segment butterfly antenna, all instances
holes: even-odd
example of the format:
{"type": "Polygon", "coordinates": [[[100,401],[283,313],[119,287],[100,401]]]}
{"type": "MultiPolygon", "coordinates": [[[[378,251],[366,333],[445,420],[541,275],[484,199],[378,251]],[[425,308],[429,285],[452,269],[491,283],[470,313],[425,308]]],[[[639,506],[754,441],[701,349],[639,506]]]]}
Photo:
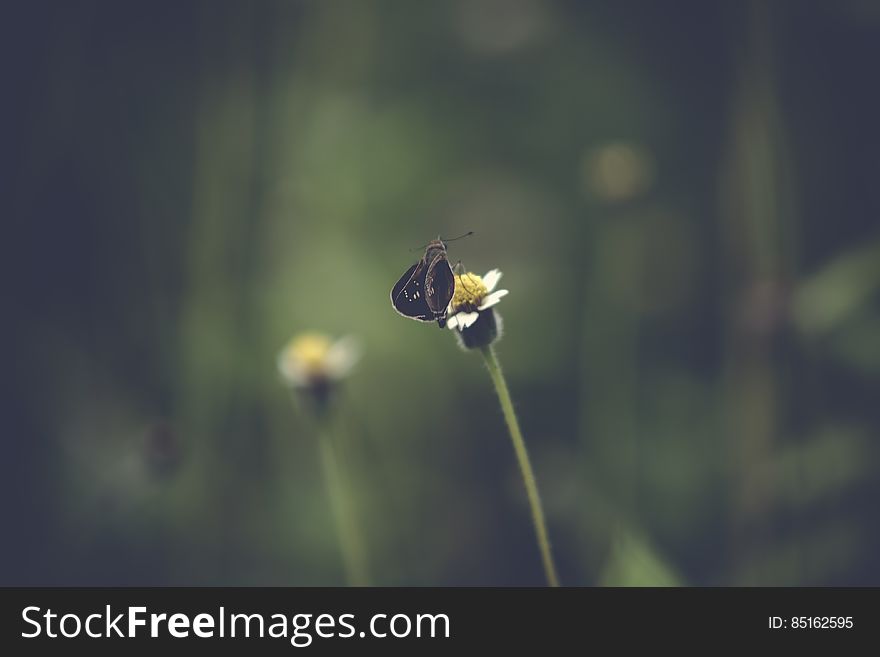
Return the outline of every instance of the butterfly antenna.
{"type": "Polygon", "coordinates": [[[468,231],[468,232],[457,237],[443,240],[441,241],[446,242],[455,241],[466,237],[474,235],[474,231],[468,231]]]}
{"type": "MultiPolygon", "coordinates": [[[[473,235],[475,231],[470,231],[454,238],[444,239],[438,235],[438,240],[442,241],[444,244],[449,242],[454,241],[473,235]]],[[[409,249],[409,252],[413,252],[420,251],[426,248],[427,244],[420,245],[422,246],[409,249]]]]}

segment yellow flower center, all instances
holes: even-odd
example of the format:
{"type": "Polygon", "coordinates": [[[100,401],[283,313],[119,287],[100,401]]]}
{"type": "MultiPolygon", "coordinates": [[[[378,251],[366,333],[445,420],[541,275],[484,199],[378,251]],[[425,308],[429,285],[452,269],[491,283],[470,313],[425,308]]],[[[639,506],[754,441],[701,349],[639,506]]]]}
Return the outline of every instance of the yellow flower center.
{"type": "Polygon", "coordinates": [[[481,304],[483,300],[488,294],[488,290],[481,277],[470,272],[465,274],[455,276],[455,289],[452,301],[452,308],[454,312],[462,309],[469,310],[474,310],[481,304]]]}
{"type": "Polygon", "coordinates": [[[285,358],[296,363],[310,375],[321,374],[325,369],[327,356],[332,344],[331,338],[320,333],[304,333],[294,337],[285,348],[285,358]]]}

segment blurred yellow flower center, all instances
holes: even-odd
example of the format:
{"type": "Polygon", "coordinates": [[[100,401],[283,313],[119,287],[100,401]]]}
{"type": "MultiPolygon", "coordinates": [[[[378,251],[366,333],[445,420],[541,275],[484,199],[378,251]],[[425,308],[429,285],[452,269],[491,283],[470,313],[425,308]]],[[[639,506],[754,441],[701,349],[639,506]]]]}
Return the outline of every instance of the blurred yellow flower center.
{"type": "Polygon", "coordinates": [[[290,341],[285,349],[285,358],[295,362],[310,374],[320,373],[325,369],[326,359],[332,344],[331,338],[320,333],[304,333],[295,337],[290,341]]]}
{"type": "Polygon", "coordinates": [[[488,290],[481,277],[472,273],[461,274],[455,276],[455,289],[452,302],[453,311],[463,308],[467,308],[474,309],[480,305],[488,293],[488,290]]]}

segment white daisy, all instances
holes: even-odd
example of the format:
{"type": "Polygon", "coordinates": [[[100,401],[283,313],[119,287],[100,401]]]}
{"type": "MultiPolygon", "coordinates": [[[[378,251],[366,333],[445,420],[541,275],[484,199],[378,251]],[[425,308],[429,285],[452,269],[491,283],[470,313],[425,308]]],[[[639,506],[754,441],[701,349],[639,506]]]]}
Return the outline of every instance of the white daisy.
{"type": "Polygon", "coordinates": [[[447,326],[451,329],[461,330],[470,328],[480,318],[480,313],[496,305],[509,291],[505,289],[495,290],[502,275],[501,270],[493,269],[481,277],[472,273],[467,273],[455,276],[455,291],[447,312],[447,326]]]}
{"type": "Polygon", "coordinates": [[[452,300],[447,308],[447,324],[450,329],[455,329],[460,345],[467,349],[481,348],[489,346],[497,340],[501,333],[501,317],[494,311],[494,307],[509,291],[505,289],[495,290],[502,275],[498,269],[493,269],[482,277],[470,272],[455,276],[455,288],[452,300]]]}
{"type": "Polygon", "coordinates": [[[293,337],[278,355],[278,369],[284,381],[292,387],[301,388],[326,385],[345,378],[360,358],[361,350],[356,339],[350,336],[343,337],[335,341],[325,334],[313,332],[299,334],[293,337]]]}

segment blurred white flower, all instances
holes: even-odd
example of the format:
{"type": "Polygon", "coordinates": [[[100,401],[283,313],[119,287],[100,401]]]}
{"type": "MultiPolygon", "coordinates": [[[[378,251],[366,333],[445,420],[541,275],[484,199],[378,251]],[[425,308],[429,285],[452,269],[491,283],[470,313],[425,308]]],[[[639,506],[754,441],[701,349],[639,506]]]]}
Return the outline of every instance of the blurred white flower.
{"type": "Polygon", "coordinates": [[[583,166],[584,183],[588,192],[600,200],[609,203],[628,201],[648,191],[652,186],[655,175],[655,164],[650,152],[639,144],[627,142],[612,142],[591,150],[585,154],[583,166]]]}
{"type": "Polygon", "coordinates": [[[278,369],[285,383],[296,388],[324,387],[345,378],[360,358],[361,350],[358,342],[353,336],[345,336],[334,341],[328,335],[317,332],[306,332],[294,336],[281,351],[278,357],[278,369]]]}

